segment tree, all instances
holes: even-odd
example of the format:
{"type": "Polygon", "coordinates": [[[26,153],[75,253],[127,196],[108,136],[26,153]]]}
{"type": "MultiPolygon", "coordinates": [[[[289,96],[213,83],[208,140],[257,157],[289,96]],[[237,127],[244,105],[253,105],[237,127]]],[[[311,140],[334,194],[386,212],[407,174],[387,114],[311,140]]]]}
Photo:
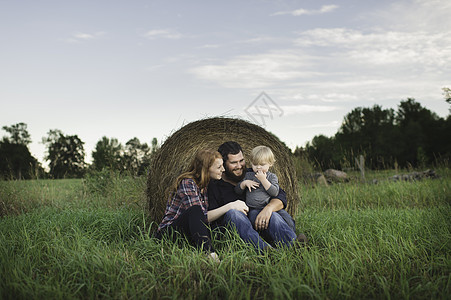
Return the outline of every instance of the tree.
{"type": "Polygon", "coordinates": [[[97,142],[95,149],[92,153],[93,161],[93,168],[99,171],[105,168],[119,171],[123,169],[122,162],[123,147],[115,137],[110,139],[105,136],[97,142]]]}
{"type": "Polygon", "coordinates": [[[444,93],[445,99],[445,101],[450,104],[451,104],[451,89],[446,87],[441,89],[443,90],[444,93]]]}
{"type": "Polygon", "coordinates": [[[43,143],[46,144],[47,150],[46,160],[49,161],[50,174],[55,178],[59,178],[74,177],[78,178],[83,176],[85,170],[86,164],[84,160],[85,154],[83,144],[84,144],[77,135],[64,135],[60,130],[57,129],[53,130],[49,130],[47,137],[43,137],[43,143]]]}
{"type": "Polygon", "coordinates": [[[31,179],[36,170],[39,174],[43,174],[44,172],[39,163],[31,154],[27,146],[20,144],[15,144],[4,138],[0,143],[0,177],[7,179],[31,179]]]}
{"type": "Polygon", "coordinates": [[[10,126],[3,126],[2,129],[9,133],[9,137],[5,136],[0,142],[0,177],[7,179],[30,179],[34,175],[44,174],[44,171],[37,160],[37,159],[32,156],[27,145],[31,142],[30,135],[27,130],[27,125],[24,123],[20,123],[10,126]]]}
{"type": "Polygon", "coordinates": [[[356,108],[346,115],[342,125],[333,139],[322,136],[317,136],[307,145],[306,150],[310,160],[319,162],[322,167],[347,166],[360,154],[364,155],[366,164],[370,168],[384,168],[393,166],[396,161],[401,167],[414,166],[424,166],[430,164],[434,158],[439,158],[441,162],[446,162],[451,157],[451,139],[448,138],[451,131],[451,117],[444,119],[424,107],[412,98],[401,101],[396,112],[392,109],[382,109],[380,105],[375,105],[371,108],[356,108]]]}
{"type": "Polygon", "coordinates": [[[395,133],[394,128],[394,122],[395,118],[393,109],[382,109],[380,105],[375,105],[371,108],[364,108],[358,107],[345,116],[343,123],[336,135],[336,141],[342,150],[342,154],[346,161],[350,162],[354,161],[355,155],[364,154],[368,162],[370,167],[381,168],[386,160],[390,158],[390,152],[393,150],[392,145],[393,138],[395,133]]]}
{"type": "Polygon", "coordinates": [[[154,137],[152,140],[151,145],[151,153],[154,154],[159,148],[157,138],[154,137]]]}
{"type": "Polygon", "coordinates": [[[401,102],[398,108],[396,120],[400,130],[401,136],[398,142],[402,149],[399,160],[404,164],[416,165],[421,160],[425,163],[429,162],[434,155],[437,144],[443,143],[444,141],[437,140],[437,127],[440,126],[440,118],[434,113],[422,106],[412,98],[408,98],[407,100],[401,102]]]}
{"type": "Polygon", "coordinates": [[[134,175],[143,175],[150,164],[150,158],[152,153],[150,147],[145,143],[141,144],[138,138],[136,137],[129,140],[126,144],[124,156],[125,168],[127,170],[134,175]]]}
{"type": "Polygon", "coordinates": [[[27,124],[23,123],[19,123],[9,126],[3,126],[2,128],[6,131],[11,135],[9,139],[10,143],[15,144],[25,145],[26,146],[31,143],[30,135],[27,130],[27,124]]]}
{"type": "Polygon", "coordinates": [[[318,135],[313,138],[311,143],[307,143],[305,150],[307,153],[310,160],[314,161],[318,164],[321,169],[324,169],[332,167],[337,167],[340,159],[336,157],[337,152],[336,149],[335,139],[332,137],[330,138],[323,135],[318,135]]]}

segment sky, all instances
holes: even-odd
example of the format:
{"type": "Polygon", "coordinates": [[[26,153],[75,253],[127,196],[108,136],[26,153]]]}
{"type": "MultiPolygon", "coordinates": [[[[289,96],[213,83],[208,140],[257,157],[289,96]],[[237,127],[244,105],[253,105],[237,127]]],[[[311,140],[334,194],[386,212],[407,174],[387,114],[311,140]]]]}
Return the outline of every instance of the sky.
{"type": "MultiPolygon", "coordinates": [[[[76,135],[85,143],[86,161],[90,164],[95,144],[103,137],[116,138],[123,144],[135,137],[149,144],[155,136],[160,143],[188,122],[215,116],[238,117],[256,123],[277,136],[292,149],[303,146],[316,135],[332,136],[336,133],[345,115],[357,107],[371,107],[375,104],[396,110],[402,100],[413,97],[425,107],[443,117],[448,115],[449,105],[445,102],[442,88],[451,86],[451,0],[435,0],[366,1],[358,0],[330,1],[317,0],[294,1],[274,1],[252,0],[232,1],[64,0],[52,1],[0,0],[0,126],[9,126],[21,122],[26,123],[32,140],[30,152],[44,165],[45,147],[41,139],[52,129],[58,129],[67,135],[76,135]]],[[[1,130],[0,137],[8,134],[1,130]]]]}

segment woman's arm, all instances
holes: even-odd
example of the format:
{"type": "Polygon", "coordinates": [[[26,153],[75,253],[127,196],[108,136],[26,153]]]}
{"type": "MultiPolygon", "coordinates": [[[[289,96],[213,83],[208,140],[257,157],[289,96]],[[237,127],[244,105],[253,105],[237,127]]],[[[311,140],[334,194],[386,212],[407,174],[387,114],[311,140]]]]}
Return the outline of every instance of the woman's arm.
{"type": "Polygon", "coordinates": [[[230,202],[218,208],[211,210],[209,210],[207,216],[208,222],[212,222],[220,218],[221,217],[231,209],[235,209],[242,212],[246,215],[247,215],[249,209],[245,202],[241,200],[235,200],[237,201],[230,202]]]}

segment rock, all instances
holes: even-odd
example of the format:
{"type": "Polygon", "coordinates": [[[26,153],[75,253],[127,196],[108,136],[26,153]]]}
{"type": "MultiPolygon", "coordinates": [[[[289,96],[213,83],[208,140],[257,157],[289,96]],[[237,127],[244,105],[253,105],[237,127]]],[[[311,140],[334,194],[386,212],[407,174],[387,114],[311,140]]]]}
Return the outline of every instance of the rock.
{"type": "Polygon", "coordinates": [[[421,180],[427,178],[434,179],[439,178],[439,177],[434,170],[429,170],[428,168],[428,170],[421,172],[413,172],[408,174],[396,175],[393,176],[389,179],[392,181],[400,181],[398,180],[407,181],[416,181],[421,180]]]}
{"type": "Polygon", "coordinates": [[[316,183],[320,185],[324,185],[327,186],[328,184],[328,183],[324,175],[322,173],[318,178],[317,176],[316,183]]]}
{"type": "Polygon", "coordinates": [[[348,182],[349,180],[347,173],[345,173],[345,172],[333,169],[329,169],[324,172],[324,176],[326,177],[327,181],[331,183],[342,182],[348,182]]]}

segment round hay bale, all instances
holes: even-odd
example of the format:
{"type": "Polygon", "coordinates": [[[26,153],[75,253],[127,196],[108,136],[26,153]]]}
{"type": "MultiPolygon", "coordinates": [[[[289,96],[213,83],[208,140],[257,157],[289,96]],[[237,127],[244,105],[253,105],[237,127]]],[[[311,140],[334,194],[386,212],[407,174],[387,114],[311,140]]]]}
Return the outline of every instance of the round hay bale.
{"type": "MultiPolygon", "coordinates": [[[[294,164],[291,158],[291,150],[275,136],[261,127],[241,119],[221,117],[213,117],[189,123],[173,133],[153,155],[150,165],[147,186],[147,196],[151,219],[156,222],[161,222],[165,210],[168,198],[166,188],[171,185],[176,177],[188,168],[197,150],[204,148],[218,149],[221,144],[228,141],[236,141],[241,145],[245,158],[249,157],[251,150],[258,145],[264,145],[271,148],[277,161],[270,170],[278,176],[280,186],[286,191],[288,205],[287,210],[292,216],[295,212],[299,201],[297,178],[294,164]]],[[[249,161],[246,162],[249,168],[249,161]]]]}

